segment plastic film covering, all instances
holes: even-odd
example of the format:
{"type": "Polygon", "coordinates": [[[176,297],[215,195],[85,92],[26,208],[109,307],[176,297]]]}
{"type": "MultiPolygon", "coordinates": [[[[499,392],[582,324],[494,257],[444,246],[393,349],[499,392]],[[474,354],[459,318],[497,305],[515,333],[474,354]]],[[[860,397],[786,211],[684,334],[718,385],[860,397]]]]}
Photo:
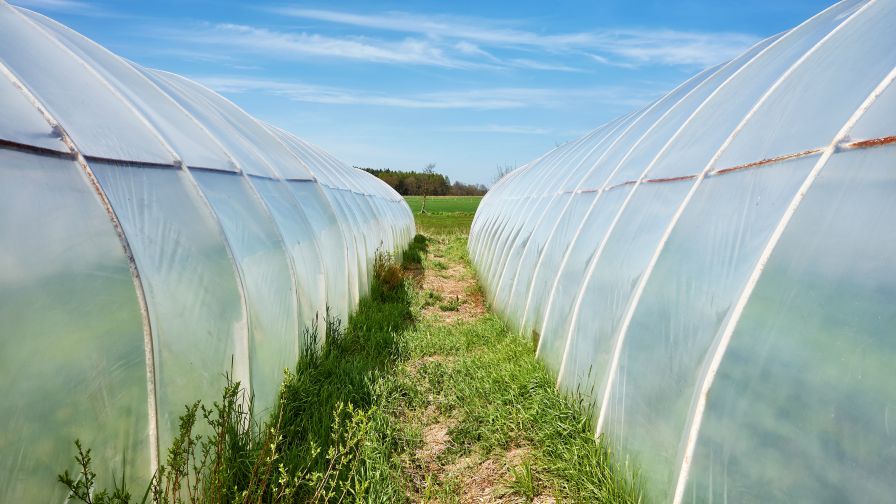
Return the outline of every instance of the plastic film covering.
{"type": "Polygon", "coordinates": [[[239,145],[249,152],[244,154],[248,158],[241,158],[240,167],[246,173],[269,177],[277,175],[295,178],[311,179],[312,175],[300,165],[286,148],[263,127],[260,123],[227,100],[204,87],[181,76],[156,70],[145,70],[154,80],[179,97],[186,108],[196,110],[196,116],[202,115],[205,120],[201,122],[211,131],[217,131],[231,139],[225,145],[239,145]]]}
{"type": "MultiPolygon", "coordinates": [[[[296,192],[296,197],[300,204],[310,206],[309,211],[316,211],[333,214],[336,222],[347,223],[339,230],[342,236],[344,256],[329,243],[322,243],[321,247],[331,255],[325,256],[334,269],[343,269],[350,278],[361,279],[349,285],[348,298],[350,307],[356,305],[367,289],[366,259],[367,251],[359,237],[360,231],[357,220],[357,211],[347,204],[344,193],[352,192],[333,172],[333,167],[311,152],[308,146],[293,136],[279,130],[272,130],[303,164],[313,170],[318,179],[317,192],[312,192],[305,189],[301,182],[290,181],[290,188],[296,192]],[[345,261],[340,261],[343,256],[345,261]]],[[[339,291],[334,291],[337,300],[344,298],[339,291]]],[[[321,242],[326,241],[327,235],[321,235],[321,242]]],[[[333,282],[339,281],[335,276],[329,280],[333,282]]],[[[324,226],[324,222],[319,222],[315,225],[324,226]]]]}
{"type": "Polygon", "coordinates": [[[587,203],[594,194],[594,190],[587,193],[582,192],[582,182],[599,165],[596,161],[600,159],[605,151],[604,146],[616,140],[634,118],[630,116],[610,126],[599,142],[594,143],[590,153],[570,173],[557,192],[549,196],[550,200],[528,240],[518,240],[518,246],[522,247],[522,254],[514,273],[509,302],[511,312],[523,314],[522,332],[529,332],[531,328],[526,323],[526,308],[530,291],[546,289],[550,280],[546,274],[539,274],[538,262],[547,254],[556,254],[555,250],[547,250],[556,233],[567,234],[573,231],[564,227],[574,222],[580,222],[583,212],[588,208],[587,203]],[[531,283],[520,278],[534,271],[535,277],[531,283]],[[567,218],[568,211],[572,215],[567,218]]]}
{"type": "Polygon", "coordinates": [[[189,165],[227,170],[236,170],[227,154],[202,128],[192,117],[126,61],[78,33],[41,15],[23,11],[25,15],[52,37],[92,68],[106,84],[112,88],[148,121],[183,162],[189,165]]]}
{"type": "Polygon", "coordinates": [[[327,303],[324,275],[324,261],[311,226],[285,182],[271,179],[251,177],[252,184],[268,207],[281,233],[287,250],[292,260],[295,273],[300,317],[304,324],[303,329],[312,327],[316,323],[320,329],[324,320],[327,303]]]}
{"type": "Polygon", "coordinates": [[[221,389],[221,372],[230,371],[232,359],[234,379],[248,383],[247,321],[234,268],[217,221],[191,186],[187,172],[171,168],[142,167],[94,162],[91,167],[108,197],[127,235],[144,282],[153,332],[161,445],[167,446],[176,432],[178,418],[184,405],[199,399],[206,401],[214,399],[221,389]]]}
{"type": "MultiPolygon", "coordinates": [[[[0,502],[63,502],[67,496],[64,487],[54,484],[57,474],[66,469],[76,471],[70,453],[76,438],[92,448],[97,472],[106,478],[114,472],[147,475],[150,466],[146,358],[140,311],[126,257],[107,216],[76,163],[68,160],[0,149],[0,318],[3,350],[0,354],[0,377],[5,388],[4,404],[0,411],[0,502]]],[[[97,484],[112,485],[108,479],[97,484]]]]}
{"type": "Polygon", "coordinates": [[[128,62],[53,20],[0,1],[0,321],[2,380],[8,392],[0,416],[0,502],[63,502],[67,498],[55,477],[73,458],[75,438],[92,449],[102,477],[125,474],[133,484],[145,485],[170,443],[185,405],[200,399],[207,402],[219,397],[226,372],[252,391],[258,416],[273,407],[283,369],[292,366],[308,335],[321,339],[327,314],[345,321],[369,287],[369,268],[377,251],[400,252],[415,234],[413,216],[401,197],[380,181],[342,163],[315,146],[256,120],[226,99],[189,80],[128,62]],[[305,332],[317,323],[318,334],[305,332]]]}
{"type": "Polygon", "coordinates": [[[173,153],[165,147],[158,136],[100,76],[97,71],[75,55],[73,51],[28,19],[20,10],[2,2],[0,6],[0,59],[9,71],[38,98],[64,128],[84,155],[171,165],[175,160],[173,153]]]}
{"type": "Polygon", "coordinates": [[[892,165],[896,162],[896,31],[896,2],[882,0],[840,2],[790,30],[761,42],[730,63],[705,71],[643,110],[556,149],[502,178],[482,201],[471,229],[470,256],[494,309],[526,338],[537,342],[537,354],[557,376],[558,387],[592,405],[595,434],[605,438],[621,468],[641,476],[649,502],[882,502],[896,493],[893,409],[896,375],[888,371],[895,352],[890,329],[896,320],[896,280],[886,269],[894,254],[892,165]]]}
{"type": "Polygon", "coordinates": [[[685,502],[727,501],[886,502],[892,498],[896,443],[892,412],[896,399],[893,375],[896,345],[892,332],[896,319],[893,303],[896,290],[892,259],[896,253],[896,228],[894,224],[896,177],[892,167],[896,146],[837,154],[827,164],[802,203],[768,263],[727,350],[708,402],[685,502]]]}
{"type": "Polygon", "coordinates": [[[611,446],[630,457],[634,463],[655,476],[650,482],[655,498],[671,498],[677,476],[675,460],[679,455],[679,444],[702,373],[701,366],[769,238],[791,199],[817,160],[816,156],[788,161],[778,169],[741,171],[728,176],[708,179],[689,205],[666,243],[662,254],[652,272],[628,328],[606,409],[606,432],[611,446]],[[714,219],[704,219],[711,212],[714,219]]]}
{"type": "Polygon", "coordinates": [[[327,270],[326,281],[328,302],[332,315],[344,320],[352,306],[358,302],[357,282],[350,275],[345,237],[342,227],[330,203],[324,195],[319,184],[309,181],[289,181],[287,184],[307,217],[317,239],[321,254],[327,259],[327,270]]]}
{"type": "Polygon", "coordinates": [[[3,112],[0,116],[0,140],[18,144],[26,145],[68,153],[68,149],[59,136],[35,107],[29,102],[27,98],[6,75],[0,75],[0,108],[3,112]]]}
{"type": "Polygon", "coordinates": [[[249,353],[252,391],[255,399],[254,407],[257,413],[266,412],[274,403],[284,369],[292,366],[298,356],[299,344],[298,305],[294,275],[284,248],[284,242],[265,206],[243,177],[220,172],[196,170],[193,175],[217,215],[241,274],[245,291],[249,323],[249,353]]]}
{"type": "MultiPolygon", "coordinates": [[[[597,151],[601,152],[574,192],[570,206],[571,215],[558,218],[551,233],[565,233],[555,239],[549,239],[536,263],[534,280],[528,287],[529,292],[524,313],[523,331],[534,331],[546,363],[556,371],[559,367],[565,341],[552,337],[560,331],[545,331],[542,326],[545,318],[545,311],[549,313],[552,306],[567,306],[573,302],[574,293],[562,290],[571,283],[557,281],[557,270],[561,275],[577,275],[582,278],[595,246],[583,239],[579,245],[578,237],[603,236],[619,208],[613,204],[622,204],[627,193],[623,191],[607,192],[609,177],[615,173],[619,163],[652,125],[683,97],[687,95],[713,72],[705,71],[691,79],[644,111],[634,115],[632,122],[624,127],[616,138],[597,151]],[[614,201],[620,194],[622,199],[614,201]]],[[[552,322],[560,322],[556,316],[552,322]]]]}
{"type": "Polygon", "coordinates": [[[506,268],[498,295],[500,297],[509,296],[508,312],[523,315],[525,297],[524,291],[528,292],[528,284],[519,281],[520,274],[534,270],[536,261],[542,250],[550,232],[558,221],[560,215],[572,198],[572,193],[577,181],[582,179],[582,171],[589,169],[594,165],[594,158],[598,156],[602,145],[612,140],[620,125],[625,123],[625,117],[600,129],[593,134],[592,140],[582,147],[587,153],[581,157],[581,161],[564,175],[553,180],[545,185],[542,203],[536,211],[528,233],[517,237],[513,245],[515,249],[509,260],[513,266],[506,268]]]}

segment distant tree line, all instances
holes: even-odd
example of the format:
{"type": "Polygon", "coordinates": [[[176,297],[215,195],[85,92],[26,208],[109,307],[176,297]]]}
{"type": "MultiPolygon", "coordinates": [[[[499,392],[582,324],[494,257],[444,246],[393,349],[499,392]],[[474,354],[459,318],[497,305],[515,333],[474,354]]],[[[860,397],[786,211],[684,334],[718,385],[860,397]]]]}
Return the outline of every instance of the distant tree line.
{"type": "Polygon", "coordinates": [[[400,194],[404,196],[443,196],[447,195],[458,196],[480,196],[485,194],[488,189],[484,184],[468,184],[456,181],[452,183],[449,178],[443,174],[434,171],[435,164],[430,164],[422,171],[403,171],[387,169],[362,168],[356,167],[372,174],[384,181],[400,194]]]}

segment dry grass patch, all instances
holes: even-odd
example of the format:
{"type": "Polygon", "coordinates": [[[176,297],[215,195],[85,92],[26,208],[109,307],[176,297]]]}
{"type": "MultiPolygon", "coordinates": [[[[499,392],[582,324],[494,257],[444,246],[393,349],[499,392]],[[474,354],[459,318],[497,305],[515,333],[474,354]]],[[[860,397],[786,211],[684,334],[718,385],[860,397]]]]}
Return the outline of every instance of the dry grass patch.
{"type": "Polygon", "coordinates": [[[472,321],[488,313],[476,279],[463,257],[457,257],[446,249],[453,237],[439,237],[432,240],[433,256],[440,259],[428,260],[421,281],[421,288],[426,292],[431,294],[432,303],[423,306],[423,316],[435,318],[448,324],[460,321],[472,321]]]}

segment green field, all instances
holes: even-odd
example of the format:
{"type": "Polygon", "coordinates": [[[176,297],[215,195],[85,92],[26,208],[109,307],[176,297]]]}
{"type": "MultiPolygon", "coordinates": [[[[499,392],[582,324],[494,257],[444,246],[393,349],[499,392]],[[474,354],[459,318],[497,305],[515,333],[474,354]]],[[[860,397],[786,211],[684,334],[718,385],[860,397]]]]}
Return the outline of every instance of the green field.
{"type": "Polygon", "coordinates": [[[418,232],[429,235],[448,234],[458,232],[468,232],[474,215],[482,198],[481,196],[433,196],[427,198],[427,214],[421,214],[423,197],[419,196],[406,196],[405,199],[412,210],[414,214],[418,232]]]}
{"type": "MultiPolygon", "coordinates": [[[[469,213],[474,214],[483,196],[431,196],[427,198],[427,212],[434,213],[452,213],[456,212],[469,213]]],[[[404,196],[415,215],[421,212],[423,197],[422,196],[404,196]]]]}

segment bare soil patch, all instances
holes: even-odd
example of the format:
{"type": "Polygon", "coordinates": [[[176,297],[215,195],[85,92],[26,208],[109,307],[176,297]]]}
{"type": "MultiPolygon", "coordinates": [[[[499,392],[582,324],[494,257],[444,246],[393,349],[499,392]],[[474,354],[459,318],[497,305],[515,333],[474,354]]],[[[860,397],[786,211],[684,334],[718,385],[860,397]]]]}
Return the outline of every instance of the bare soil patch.
{"type": "Polygon", "coordinates": [[[424,308],[424,316],[434,316],[448,323],[473,320],[486,314],[486,310],[483,298],[475,278],[464,265],[456,264],[450,264],[449,268],[442,270],[425,269],[422,278],[422,288],[426,291],[431,291],[440,297],[441,301],[424,308]]]}

